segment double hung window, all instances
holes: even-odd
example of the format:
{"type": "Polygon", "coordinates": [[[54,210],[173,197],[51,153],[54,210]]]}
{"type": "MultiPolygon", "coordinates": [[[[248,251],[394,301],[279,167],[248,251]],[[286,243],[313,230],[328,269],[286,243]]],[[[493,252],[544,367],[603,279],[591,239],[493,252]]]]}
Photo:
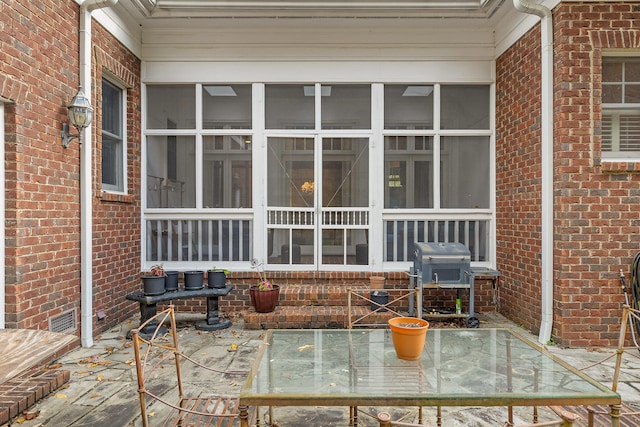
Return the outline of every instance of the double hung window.
{"type": "Polygon", "coordinates": [[[102,85],[102,189],[115,192],[125,192],[126,185],[125,144],[125,113],[126,91],[118,86],[103,78],[102,85]]]}
{"type": "Polygon", "coordinates": [[[603,58],[602,88],[602,158],[636,159],[640,158],[640,57],[630,58],[603,58]]]}

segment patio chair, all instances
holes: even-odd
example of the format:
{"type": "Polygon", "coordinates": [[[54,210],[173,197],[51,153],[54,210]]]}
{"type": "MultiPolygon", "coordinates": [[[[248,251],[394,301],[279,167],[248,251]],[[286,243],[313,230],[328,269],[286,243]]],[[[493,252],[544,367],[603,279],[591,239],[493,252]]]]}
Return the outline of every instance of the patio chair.
{"type": "Polygon", "coordinates": [[[175,318],[174,306],[170,305],[167,309],[159,312],[131,332],[135,356],[140,407],[143,427],[151,425],[190,426],[202,425],[222,427],[231,427],[240,424],[240,415],[247,417],[247,408],[239,408],[238,397],[229,397],[213,396],[201,391],[195,396],[186,397],[181,370],[182,362],[188,361],[203,369],[203,372],[210,371],[226,374],[244,374],[240,372],[224,372],[204,366],[185,355],[179,349],[175,318]],[[148,324],[156,326],[150,339],[143,338],[139,333],[148,324]],[[166,322],[170,323],[169,334],[163,326],[166,322]],[[175,370],[169,369],[172,364],[175,370]],[[158,375],[163,372],[162,378],[158,375]]]}

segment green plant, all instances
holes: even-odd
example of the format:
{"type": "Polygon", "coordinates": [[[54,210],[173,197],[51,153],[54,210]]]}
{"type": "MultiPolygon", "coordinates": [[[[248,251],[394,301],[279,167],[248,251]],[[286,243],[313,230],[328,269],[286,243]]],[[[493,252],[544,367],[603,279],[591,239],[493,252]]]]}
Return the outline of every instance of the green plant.
{"type": "Polygon", "coordinates": [[[258,262],[258,260],[254,258],[251,263],[252,268],[258,272],[259,277],[258,290],[262,291],[273,290],[274,288],[270,281],[267,279],[263,269],[263,264],[258,262]]]}
{"type": "Polygon", "coordinates": [[[213,272],[221,272],[225,274],[225,275],[229,275],[230,273],[230,271],[229,270],[216,268],[216,266],[214,266],[208,271],[213,272]]]}

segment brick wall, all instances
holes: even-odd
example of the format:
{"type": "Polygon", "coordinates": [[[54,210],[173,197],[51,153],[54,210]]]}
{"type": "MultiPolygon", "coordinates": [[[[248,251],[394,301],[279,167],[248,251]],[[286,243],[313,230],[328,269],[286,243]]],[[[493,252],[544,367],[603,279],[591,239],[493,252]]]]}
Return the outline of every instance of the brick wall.
{"type": "Polygon", "coordinates": [[[8,104],[5,112],[6,130],[5,154],[6,185],[6,325],[10,328],[48,328],[48,317],[79,306],[79,158],[77,148],[66,150],[62,147],[60,138],[61,126],[66,120],[66,105],[78,90],[78,46],[77,27],[59,24],[78,22],[78,6],[71,1],[16,2],[0,7],[0,95],[15,103],[8,104]]]}
{"type": "Polygon", "coordinates": [[[107,316],[103,319],[95,321],[94,333],[99,333],[131,316],[139,310],[135,305],[125,299],[125,295],[141,287],[140,270],[140,243],[141,127],[140,61],[100,26],[93,22],[93,38],[94,44],[92,61],[96,109],[93,146],[95,163],[93,187],[93,215],[94,275],[93,279],[94,293],[94,314],[101,311],[107,316]],[[125,86],[127,91],[127,195],[104,192],[101,187],[102,178],[101,169],[101,131],[102,127],[101,114],[102,95],[101,91],[103,75],[125,86]]]}
{"type": "MultiPolygon", "coordinates": [[[[72,0],[52,0],[39,2],[15,2],[10,6],[0,6],[0,96],[11,101],[5,108],[6,151],[6,323],[9,328],[49,329],[48,318],[73,309],[80,320],[80,147],[76,138],[68,149],[62,148],[60,135],[62,124],[68,122],[66,106],[78,90],[79,78],[78,5],[72,0]]],[[[125,303],[124,295],[139,286],[139,271],[140,103],[140,62],[94,21],[93,25],[92,102],[95,112],[92,125],[94,158],[93,168],[94,311],[103,310],[107,316],[104,321],[96,323],[94,333],[98,333],[134,314],[137,308],[125,303]],[[128,86],[128,196],[103,195],[100,189],[100,132],[101,78],[105,69],[128,86]]]]}
{"type": "MultiPolygon", "coordinates": [[[[615,346],[624,295],[620,292],[619,272],[621,268],[628,276],[632,258],[640,249],[640,169],[636,163],[608,164],[604,166],[600,163],[601,79],[602,53],[608,49],[638,49],[640,45],[640,6],[632,3],[563,3],[554,10],[554,152],[554,204],[554,338],[562,344],[573,346],[615,346]]],[[[503,273],[502,297],[505,314],[533,331],[537,330],[540,317],[539,205],[540,153],[539,138],[539,26],[537,26],[499,58],[497,65],[497,141],[498,267],[503,273]]]]}
{"type": "Polygon", "coordinates": [[[530,330],[536,332],[540,322],[540,278],[541,270],[539,254],[541,234],[540,193],[541,189],[540,128],[540,29],[538,24],[497,60],[496,107],[496,148],[497,265],[502,274],[500,293],[502,313],[530,330]]]}

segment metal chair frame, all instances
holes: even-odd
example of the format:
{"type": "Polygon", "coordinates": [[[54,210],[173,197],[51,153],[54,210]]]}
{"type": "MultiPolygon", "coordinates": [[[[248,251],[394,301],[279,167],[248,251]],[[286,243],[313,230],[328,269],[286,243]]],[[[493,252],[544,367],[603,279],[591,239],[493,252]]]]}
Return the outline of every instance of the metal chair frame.
{"type": "MultiPolygon", "coordinates": [[[[222,427],[231,427],[243,409],[238,406],[238,397],[201,396],[189,397],[185,395],[181,371],[181,362],[186,360],[205,370],[227,374],[247,374],[243,372],[227,372],[207,367],[188,357],[180,351],[176,326],[174,306],[170,305],[131,331],[131,335],[134,349],[141,417],[143,427],[151,425],[149,418],[152,414],[147,411],[148,397],[170,408],[167,417],[162,425],[180,426],[185,425],[202,425],[222,427]],[[171,363],[175,366],[175,375],[178,394],[178,402],[174,403],[151,390],[147,383],[153,373],[171,363]],[[151,338],[145,339],[140,335],[140,331],[147,325],[155,326],[151,338]],[[164,325],[168,322],[170,326],[168,334],[164,325]]],[[[159,425],[155,418],[152,425],[159,425]]]]}

